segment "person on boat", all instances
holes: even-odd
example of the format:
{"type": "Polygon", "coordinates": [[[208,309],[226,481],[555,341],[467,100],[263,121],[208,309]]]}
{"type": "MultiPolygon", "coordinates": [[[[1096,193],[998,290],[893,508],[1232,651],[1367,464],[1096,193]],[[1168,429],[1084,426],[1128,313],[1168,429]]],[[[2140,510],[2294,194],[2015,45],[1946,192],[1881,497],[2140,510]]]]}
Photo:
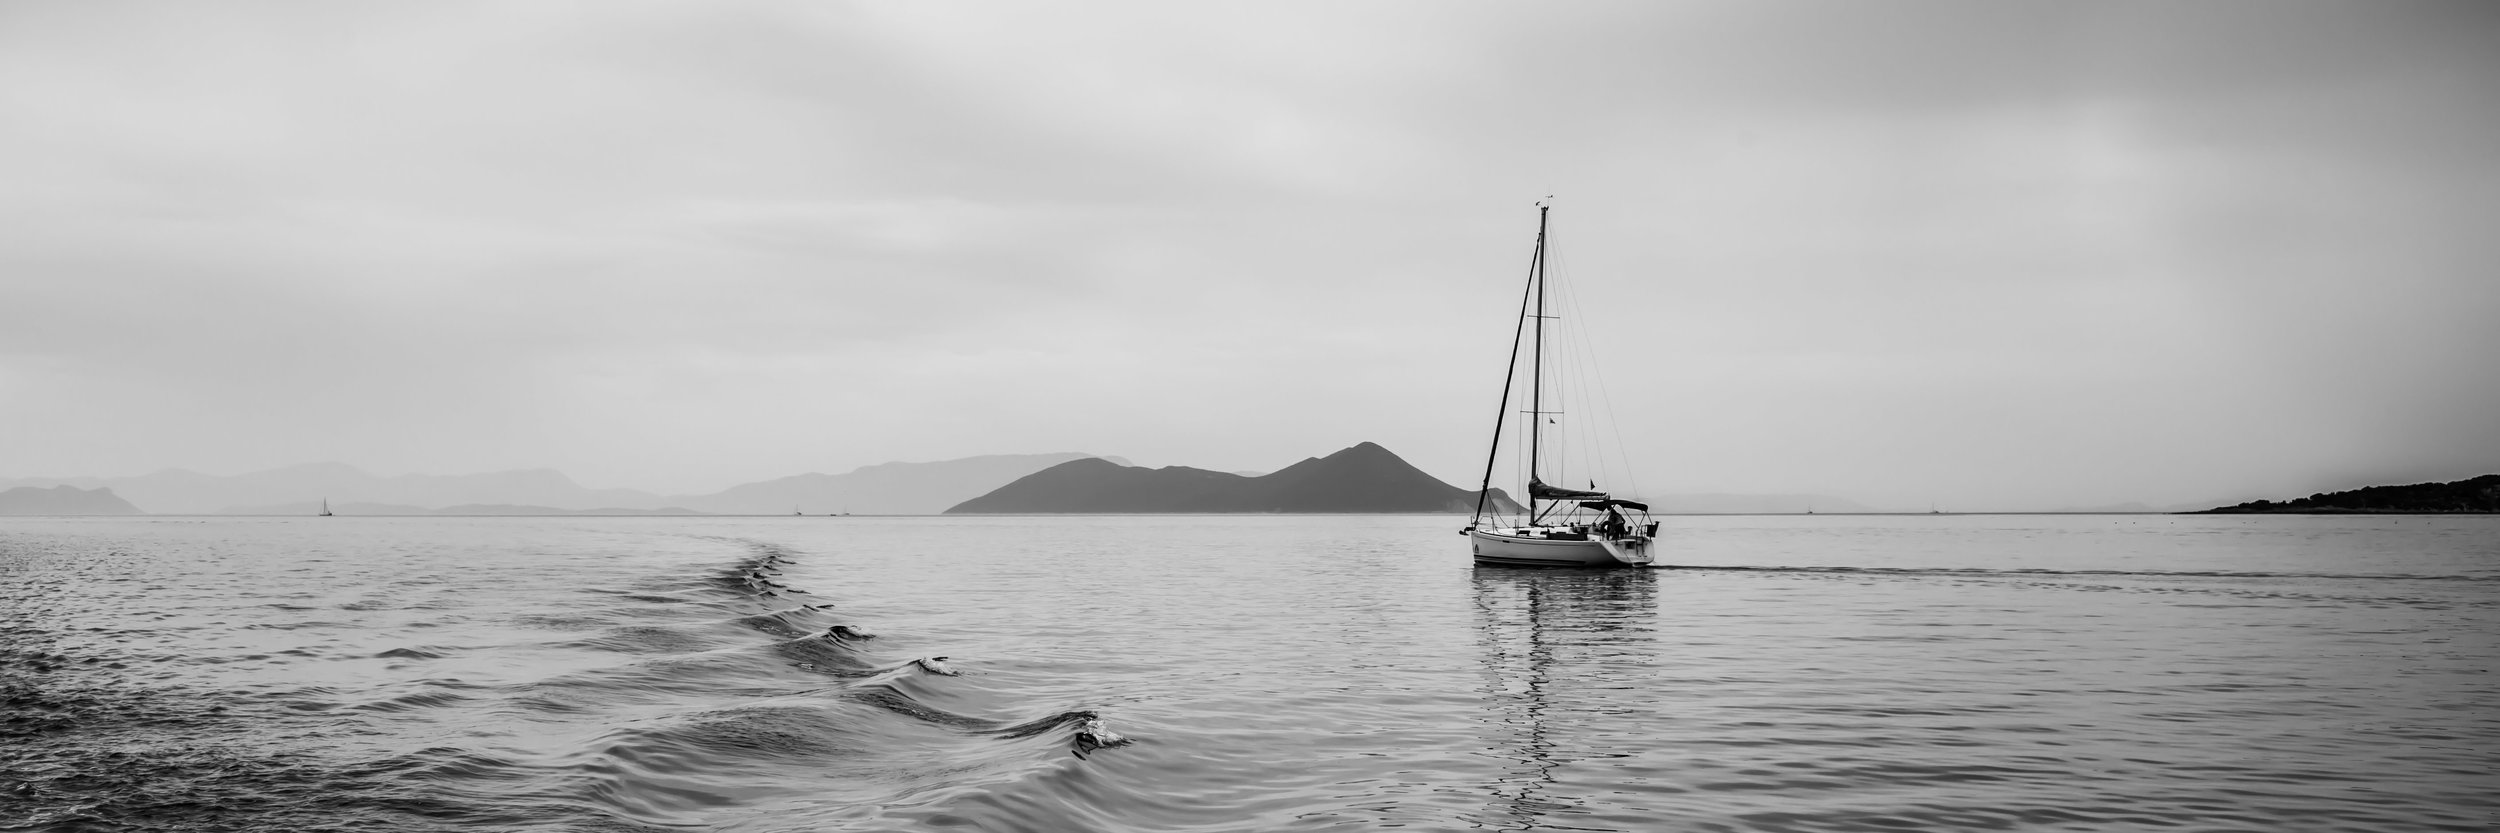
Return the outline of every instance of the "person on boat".
{"type": "Polygon", "coordinates": [[[1604,517],[1598,525],[1598,530],[1601,537],[1610,538],[1622,537],[1628,530],[1628,521],[1621,513],[1618,507],[1610,505],[1606,508],[1604,517]]]}

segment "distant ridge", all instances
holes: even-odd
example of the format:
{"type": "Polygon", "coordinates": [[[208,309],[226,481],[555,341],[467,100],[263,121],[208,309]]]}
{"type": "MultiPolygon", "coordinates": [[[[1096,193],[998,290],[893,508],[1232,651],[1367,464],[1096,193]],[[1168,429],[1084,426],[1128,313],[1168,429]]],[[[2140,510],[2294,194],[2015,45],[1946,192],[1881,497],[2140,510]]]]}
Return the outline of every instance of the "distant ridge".
{"type": "Polygon", "coordinates": [[[1713,494],[1694,494],[1643,495],[1638,498],[1651,505],[1651,511],[1660,514],[1732,514],[1801,514],[1811,512],[1826,514],[1870,514],[1880,511],[1846,499],[1827,495],[1797,494],[1713,494]]]}
{"type": "Polygon", "coordinates": [[[362,502],[425,506],[439,506],[469,503],[535,505],[580,508],[607,506],[650,508],[669,504],[667,499],[634,490],[583,488],[561,473],[547,468],[447,476],[414,474],[383,477],[341,463],[313,463],[225,477],[175,469],[135,477],[22,479],[0,485],[108,487],[155,514],[214,514],[236,507],[315,502],[327,497],[335,503],[362,502]]]}
{"type": "Polygon", "coordinates": [[[669,502],[701,511],[728,514],[787,514],[794,510],[812,514],[935,514],[1030,474],[1064,462],[1096,457],[1087,453],[1061,452],[1037,454],[988,455],[925,463],[895,462],[866,466],[838,475],[811,473],[740,485],[711,495],[672,497],[669,502]]]}
{"type": "MultiPolygon", "coordinates": [[[[609,507],[581,509],[509,504],[465,504],[439,508],[393,504],[359,503],[339,503],[331,508],[337,516],[693,516],[710,514],[680,507],[665,507],[650,509],[609,507]]],[[[309,502],[228,508],[216,514],[243,516],[316,516],[323,505],[317,502],[309,502]]]]}
{"type": "MultiPolygon", "coordinates": [[[[1475,508],[1476,492],[1448,485],[1415,468],[1381,446],[1366,441],[1323,457],[1307,459],[1281,470],[1257,477],[1179,466],[1149,469],[1093,458],[1069,461],[1037,472],[946,510],[946,514],[1047,513],[1356,513],[1467,512],[1475,508]]],[[[1497,489],[1492,498],[1503,510],[1516,511],[1516,505],[1497,489]]]]}
{"type": "Polygon", "coordinates": [[[565,509],[552,507],[504,504],[465,504],[433,510],[430,514],[449,516],[526,516],[549,515],[578,516],[683,516],[708,514],[678,507],[665,507],[654,509],[634,509],[610,507],[586,509],[565,509]]]}
{"type": "Polygon", "coordinates": [[[2262,500],[2204,510],[2188,514],[2317,514],[2342,513],[2500,513],[2500,474],[2491,474],[2454,482],[2375,486],[2340,492],[2318,494],[2282,502],[2262,500]]]}
{"type": "Polygon", "coordinates": [[[0,478],[0,487],[110,489],[148,512],[164,514],[314,515],[321,500],[329,499],[341,514],[421,515],[438,513],[437,507],[508,506],[534,507],[533,514],[790,514],[794,509],[811,514],[934,514],[1053,464],[1094,455],[1063,452],[1042,454],[989,455],[926,463],[894,462],[865,466],[840,475],[812,473],[735,486],[713,494],[665,496],[636,490],[585,488],[554,469],[535,469],[448,476],[414,474],[382,477],[342,463],[313,463],[223,477],[176,469],[136,477],[0,478]]]}
{"type": "Polygon", "coordinates": [[[110,488],[81,489],[63,484],[52,488],[20,487],[0,491],[0,515],[130,515],[145,514],[136,506],[114,494],[110,488]]]}

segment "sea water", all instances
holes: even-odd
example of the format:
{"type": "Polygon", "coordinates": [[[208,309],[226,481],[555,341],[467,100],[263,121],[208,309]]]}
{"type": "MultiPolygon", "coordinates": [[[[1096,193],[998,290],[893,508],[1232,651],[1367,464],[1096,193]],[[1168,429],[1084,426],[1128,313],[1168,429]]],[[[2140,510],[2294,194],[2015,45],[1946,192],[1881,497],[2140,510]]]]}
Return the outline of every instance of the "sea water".
{"type": "Polygon", "coordinates": [[[1413,516],[0,519],[0,830],[795,831],[936,829],[1065,831],[1456,830],[2484,830],[2500,818],[2500,518],[2083,516],[1665,517],[1658,570],[1544,571],[1470,567],[1458,518],[1413,516]]]}

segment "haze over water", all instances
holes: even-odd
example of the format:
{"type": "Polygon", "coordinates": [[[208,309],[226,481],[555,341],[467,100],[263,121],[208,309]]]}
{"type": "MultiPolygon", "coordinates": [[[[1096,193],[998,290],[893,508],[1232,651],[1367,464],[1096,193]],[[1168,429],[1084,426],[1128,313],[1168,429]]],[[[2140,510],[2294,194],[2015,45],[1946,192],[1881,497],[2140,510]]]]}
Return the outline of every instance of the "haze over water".
{"type": "Polygon", "coordinates": [[[0,830],[1372,830],[1834,830],[1893,829],[2480,830],[2500,818],[2490,785],[2500,769],[2500,527],[2491,518],[2070,516],[1673,517],[1661,532],[1663,560],[1689,569],[1597,572],[1472,569],[1452,518],[1415,516],[1154,516],[1150,517],[6,519],[0,533],[0,830]],[[872,640],[823,636],[836,623],[864,629],[872,640]]]}

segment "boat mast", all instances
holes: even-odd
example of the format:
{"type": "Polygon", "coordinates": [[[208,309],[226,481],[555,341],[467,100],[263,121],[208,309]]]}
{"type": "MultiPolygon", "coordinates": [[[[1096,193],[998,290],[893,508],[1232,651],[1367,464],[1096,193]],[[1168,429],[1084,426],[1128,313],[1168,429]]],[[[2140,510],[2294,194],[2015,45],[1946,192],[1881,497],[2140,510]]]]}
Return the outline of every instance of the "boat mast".
{"type": "Polygon", "coordinates": [[[1546,317],[1545,262],[1548,205],[1539,203],[1539,225],[1530,278],[1535,288],[1535,338],[1532,356],[1532,375],[1528,472],[1529,478],[1527,507],[1529,522],[1533,525],[1538,517],[1534,485],[1539,479],[1539,458],[1544,413],[1541,406],[1543,330],[1546,317]]]}
{"type": "Polygon", "coordinates": [[[1539,202],[1540,215],[1539,232],[1528,283],[1524,286],[1520,317],[1516,322],[1512,349],[1506,366],[1505,379],[1498,408],[1495,431],[1489,448],[1486,468],[1480,484],[1479,497],[1470,529],[1483,518],[1489,497],[1490,482],[1498,455],[1498,449],[1508,413],[1508,397],[1513,386],[1520,341],[1525,329],[1529,310],[1530,294],[1537,286],[1536,278],[1542,259],[1543,250],[1545,205],[1539,202]]]}

